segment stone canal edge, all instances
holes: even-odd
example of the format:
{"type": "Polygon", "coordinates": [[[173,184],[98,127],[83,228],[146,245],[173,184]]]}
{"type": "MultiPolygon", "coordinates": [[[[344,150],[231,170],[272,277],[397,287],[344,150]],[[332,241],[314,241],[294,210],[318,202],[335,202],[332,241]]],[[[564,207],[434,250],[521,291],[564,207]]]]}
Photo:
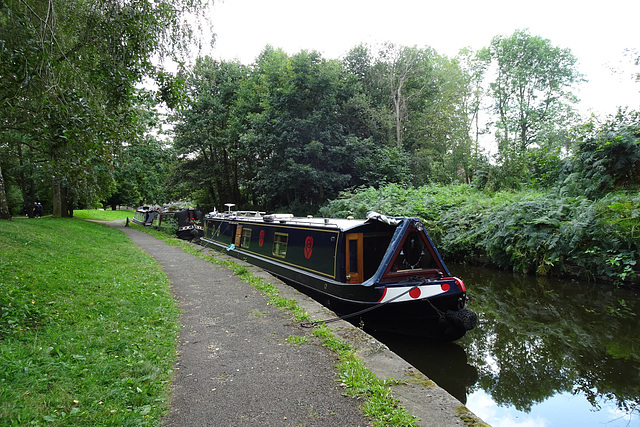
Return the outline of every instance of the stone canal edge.
{"type": "MultiPolygon", "coordinates": [[[[392,351],[387,346],[359,328],[344,320],[332,321],[329,325],[335,335],[346,343],[352,346],[367,368],[380,380],[393,379],[400,382],[391,386],[393,395],[408,412],[418,418],[417,426],[475,426],[488,425],[459,401],[429,378],[392,351]]],[[[310,297],[283,282],[265,271],[238,259],[223,254],[232,261],[250,269],[255,276],[278,288],[281,297],[296,300],[300,307],[307,312],[314,321],[334,319],[337,315],[310,297]]]]}

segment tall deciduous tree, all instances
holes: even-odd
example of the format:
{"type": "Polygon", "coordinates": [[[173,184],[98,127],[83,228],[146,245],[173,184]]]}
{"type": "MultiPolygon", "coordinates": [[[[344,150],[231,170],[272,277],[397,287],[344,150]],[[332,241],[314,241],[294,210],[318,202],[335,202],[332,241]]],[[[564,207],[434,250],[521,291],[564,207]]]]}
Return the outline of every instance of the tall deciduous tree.
{"type": "Polygon", "coordinates": [[[492,67],[495,77],[491,83],[489,93],[494,102],[494,110],[497,115],[497,132],[500,154],[507,158],[521,154],[534,144],[539,145],[559,128],[567,126],[572,112],[571,107],[577,100],[571,92],[573,85],[583,80],[576,68],[577,59],[570,50],[553,46],[549,40],[538,36],[533,36],[524,30],[517,30],[509,37],[495,36],[490,45],[479,53],[492,67]]]}
{"type": "Polygon", "coordinates": [[[261,109],[255,114],[251,129],[247,131],[252,140],[261,142],[252,156],[260,159],[260,166],[254,180],[254,187],[261,196],[260,204],[269,207],[297,204],[319,205],[329,197],[336,196],[340,190],[349,184],[355,169],[354,153],[359,144],[357,138],[349,138],[341,124],[343,105],[352,95],[353,87],[347,83],[342,65],[339,61],[323,59],[319,53],[303,51],[289,58],[284,52],[267,48],[261,55],[256,64],[255,78],[259,80],[259,91],[263,95],[260,101],[261,109]],[[350,148],[349,142],[356,144],[350,148]]]}
{"type": "Polygon", "coordinates": [[[396,140],[397,147],[402,147],[405,122],[411,110],[409,106],[413,99],[420,97],[434,82],[429,78],[432,73],[432,59],[435,52],[431,49],[421,49],[413,47],[396,46],[388,43],[380,53],[382,61],[387,65],[386,75],[395,118],[396,140]]]}
{"type": "Polygon", "coordinates": [[[156,68],[151,62],[154,55],[164,57],[185,47],[184,41],[190,37],[190,26],[185,19],[186,13],[202,11],[207,3],[190,0],[172,0],[124,2],[119,0],[101,0],[93,3],[80,0],[7,0],[0,3],[0,22],[3,28],[0,53],[8,62],[2,66],[3,78],[0,84],[0,106],[3,134],[9,131],[21,134],[20,145],[28,141],[33,161],[45,161],[53,192],[53,216],[63,216],[64,193],[83,191],[91,186],[90,191],[98,195],[111,191],[113,180],[108,170],[113,153],[124,141],[130,142],[141,136],[138,117],[133,107],[137,97],[136,85],[146,76],[158,76],[156,68]],[[101,179],[87,179],[87,175],[99,175],[101,179]]]}
{"type": "Polygon", "coordinates": [[[250,162],[239,144],[239,137],[232,124],[236,117],[234,107],[243,83],[247,76],[248,70],[246,66],[236,62],[218,62],[209,57],[198,58],[187,80],[188,105],[176,114],[177,124],[175,130],[174,147],[180,157],[177,166],[173,172],[173,183],[180,183],[182,197],[193,198],[197,193],[202,193],[199,198],[203,203],[219,206],[228,202],[241,203],[239,180],[239,169],[244,162],[250,162]]]}

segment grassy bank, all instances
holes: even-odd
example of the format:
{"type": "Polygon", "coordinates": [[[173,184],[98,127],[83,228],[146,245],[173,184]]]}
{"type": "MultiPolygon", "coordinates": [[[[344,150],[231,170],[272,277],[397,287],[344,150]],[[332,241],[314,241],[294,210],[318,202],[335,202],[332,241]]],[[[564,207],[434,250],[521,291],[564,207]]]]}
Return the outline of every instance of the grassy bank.
{"type": "MultiPolygon", "coordinates": [[[[178,329],[176,304],[169,293],[168,280],[154,261],[139,249],[121,232],[85,220],[40,218],[0,221],[0,419],[4,425],[157,425],[167,406],[178,329]]],[[[111,211],[94,211],[112,215],[111,211]]]]}
{"type": "Polygon", "coordinates": [[[322,215],[344,217],[351,215],[362,218],[370,210],[393,216],[420,216],[445,259],[490,264],[519,272],[543,275],[565,275],[607,280],[619,283],[637,283],[640,269],[640,192],[613,192],[596,199],[568,194],[558,190],[489,193],[464,185],[403,188],[392,184],[379,189],[368,188],[352,193],[346,193],[343,198],[331,202],[322,209],[322,215]]]}
{"type": "Polygon", "coordinates": [[[122,209],[120,210],[100,210],[95,209],[91,210],[74,210],[74,218],[89,219],[94,220],[105,221],[126,220],[127,217],[132,218],[136,212],[133,210],[122,209]]]}

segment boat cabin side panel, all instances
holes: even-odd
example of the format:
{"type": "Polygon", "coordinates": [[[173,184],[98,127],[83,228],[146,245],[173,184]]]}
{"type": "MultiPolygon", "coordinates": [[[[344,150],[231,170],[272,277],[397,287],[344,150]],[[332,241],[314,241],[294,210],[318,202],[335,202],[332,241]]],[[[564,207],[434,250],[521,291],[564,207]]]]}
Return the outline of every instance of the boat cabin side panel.
{"type": "Polygon", "coordinates": [[[257,256],[290,266],[298,268],[336,280],[338,273],[337,257],[339,237],[339,229],[325,229],[310,227],[288,226],[284,224],[272,224],[261,222],[248,222],[213,218],[206,220],[205,234],[204,238],[238,251],[257,256]]]}

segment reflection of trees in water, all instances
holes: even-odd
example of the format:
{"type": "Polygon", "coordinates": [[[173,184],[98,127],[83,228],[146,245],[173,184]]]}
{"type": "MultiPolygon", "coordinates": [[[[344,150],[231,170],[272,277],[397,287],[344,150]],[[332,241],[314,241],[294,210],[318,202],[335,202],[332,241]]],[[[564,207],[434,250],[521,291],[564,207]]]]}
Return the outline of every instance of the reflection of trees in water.
{"type": "Polygon", "coordinates": [[[640,341],[639,326],[640,298],[631,291],[581,283],[539,279],[492,272],[490,276],[465,267],[465,281],[472,293],[469,307],[481,314],[479,326],[460,341],[466,344],[469,361],[478,368],[479,380],[475,387],[479,387],[490,393],[496,403],[512,405],[519,410],[529,412],[532,405],[561,392],[582,393],[595,408],[605,400],[615,401],[618,407],[628,412],[640,408],[640,341]]]}
{"type": "Polygon", "coordinates": [[[411,337],[376,331],[368,331],[414,367],[420,371],[461,402],[466,404],[467,391],[478,379],[478,373],[474,366],[467,363],[467,356],[464,349],[458,344],[453,342],[436,342],[426,341],[420,338],[411,337]]]}

